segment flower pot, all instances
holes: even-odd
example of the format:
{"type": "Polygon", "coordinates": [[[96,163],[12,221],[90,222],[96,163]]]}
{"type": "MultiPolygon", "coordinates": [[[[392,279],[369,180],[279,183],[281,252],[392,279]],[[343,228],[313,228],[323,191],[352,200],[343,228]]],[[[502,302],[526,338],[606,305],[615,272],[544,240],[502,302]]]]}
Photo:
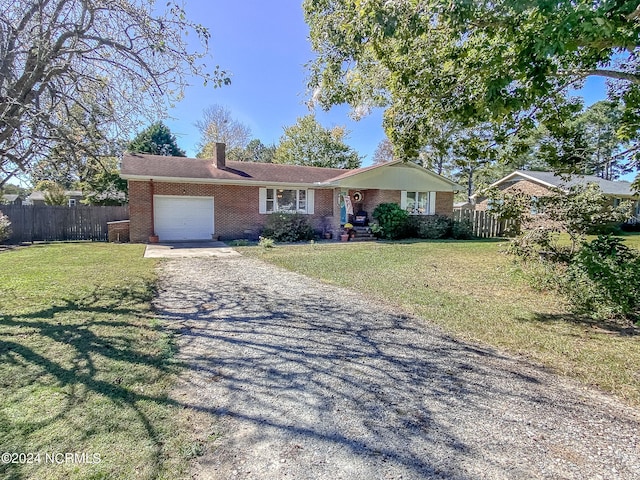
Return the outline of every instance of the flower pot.
{"type": "Polygon", "coordinates": [[[157,235],[150,235],[149,238],[149,243],[158,243],[159,241],[159,236],[157,235]]]}
{"type": "Polygon", "coordinates": [[[341,234],[340,238],[342,242],[347,242],[349,239],[349,234],[341,234]]]}
{"type": "Polygon", "coordinates": [[[327,232],[324,234],[324,238],[328,240],[332,238],[332,234],[330,232],[327,232]]]}

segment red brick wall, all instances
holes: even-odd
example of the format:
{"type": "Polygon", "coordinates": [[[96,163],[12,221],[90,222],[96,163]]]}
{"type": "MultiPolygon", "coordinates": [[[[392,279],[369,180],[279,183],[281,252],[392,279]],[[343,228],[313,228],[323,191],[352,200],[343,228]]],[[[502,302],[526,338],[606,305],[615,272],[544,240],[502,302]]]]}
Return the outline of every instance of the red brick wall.
{"type": "Polygon", "coordinates": [[[436,192],[436,197],[435,214],[443,216],[451,216],[453,212],[454,194],[453,192],[436,192]]]}
{"type": "MultiPolygon", "coordinates": [[[[363,200],[358,203],[354,203],[354,213],[360,210],[368,212],[371,221],[372,215],[376,207],[382,203],[395,203],[400,205],[401,201],[401,192],[397,190],[364,189],[359,191],[363,194],[363,200]]],[[[436,214],[446,216],[451,216],[453,210],[454,196],[454,192],[436,192],[436,205],[435,210],[436,214]]],[[[349,193],[352,197],[356,190],[350,190],[349,193]]]]}
{"type": "MultiPolygon", "coordinates": [[[[259,214],[259,187],[253,186],[220,185],[153,182],[154,195],[203,196],[214,197],[214,207],[215,235],[225,240],[248,238],[255,239],[261,232],[269,215],[259,214]]],[[[129,181],[130,227],[131,242],[146,242],[152,233],[151,186],[149,182],[129,181]]],[[[308,216],[313,228],[320,231],[326,226],[330,229],[334,213],[333,190],[324,190],[316,189],[314,214],[308,216]]]]}

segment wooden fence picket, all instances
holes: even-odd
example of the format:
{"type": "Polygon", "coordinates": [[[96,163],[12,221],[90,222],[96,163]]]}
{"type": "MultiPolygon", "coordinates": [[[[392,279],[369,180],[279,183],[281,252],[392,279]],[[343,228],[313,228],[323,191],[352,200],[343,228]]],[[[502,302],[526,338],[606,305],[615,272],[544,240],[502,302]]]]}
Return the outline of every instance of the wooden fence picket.
{"type": "Polygon", "coordinates": [[[127,220],[129,216],[128,206],[82,206],[68,207],[64,206],[24,205],[0,205],[0,211],[8,217],[11,222],[12,235],[8,241],[14,243],[41,241],[70,241],[77,240],[108,241],[107,222],[122,220],[127,220]]]}

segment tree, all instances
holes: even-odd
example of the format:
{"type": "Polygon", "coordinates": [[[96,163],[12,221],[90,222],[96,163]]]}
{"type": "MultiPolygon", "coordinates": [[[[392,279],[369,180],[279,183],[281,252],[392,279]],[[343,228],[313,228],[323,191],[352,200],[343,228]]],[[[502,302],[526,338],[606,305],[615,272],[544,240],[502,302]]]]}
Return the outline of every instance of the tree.
{"type": "Polygon", "coordinates": [[[128,182],[120,177],[119,161],[117,157],[105,157],[99,162],[92,162],[88,165],[84,176],[84,180],[78,183],[78,187],[83,191],[85,197],[82,202],[91,205],[121,205],[126,203],[128,194],[128,182]]]}
{"type": "Polygon", "coordinates": [[[84,144],[77,145],[77,132],[66,128],[69,124],[84,125],[77,108],[87,114],[91,113],[92,105],[101,105],[101,119],[97,132],[102,139],[113,140],[134,129],[140,118],[161,115],[170,103],[180,98],[188,75],[195,75],[218,86],[229,83],[228,76],[217,67],[211,72],[201,60],[206,55],[209,33],[203,26],[188,20],[182,7],[170,1],[165,10],[146,0],[0,0],[0,186],[20,172],[29,172],[33,164],[47,155],[54,146],[66,145],[68,151],[82,149],[84,144]],[[184,38],[188,31],[195,32],[202,48],[193,52],[184,38]]]}
{"type": "Polygon", "coordinates": [[[459,137],[461,127],[457,122],[432,119],[428,126],[428,132],[426,135],[425,144],[422,148],[420,155],[423,166],[441,175],[450,173],[454,167],[454,160],[456,153],[457,142],[461,139],[459,137]]]}
{"type": "Polygon", "coordinates": [[[627,152],[616,133],[621,124],[622,112],[620,106],[608,101],[600,101],[590,106],[578,117],[576,121],[584,136],[587,140],[588,146],[585,152],[583,171],[585,174],[596,175],[608,180],[613,180],[623,173],[628,163],[627,152]]]}
{"type": "Polygon", "coordinates": [[[249,127],[232,118],[231,113],[229,110],[219,105],[213,105],[203,110],[203,118],[194,124],[200,130],[201,136],[197,158],[209,158],[215,155],[215,143],[225,143],[228,155],[233,156],[241,156],[241,152],[245,149],[251,137],[251,131],[249,127]]]}
{"type": "Polygon", "coordinates": [[[253,139],[247,144],[246,148],[239,150],[236,149],[231,151],[228,156],[229,160],[254,162],[263,163],[272,163],[275,155],[276,145],[266,146],[258,139],[253,139]]]}
{"type": "Polygon", "coordinates": [[[378,165],[389,162],[395,160],[393,149],[393,146],[388,138],[384,138],[378,145],[374,153],[373,160],[373,164],[378,165]]]}
{"type": "Polygon", "coordinates": [[[127,150],[134,153],[143,153],[166,156],[178,156],[182,157],[186,156],[185,152],[178,147],[176,137],[171,133],[170,129],[161,122],[156,122],[151,125],[141,132],[137,134],[135,138],[127,145],[127,150]]]}
{"type": "Polygon", "coordinates": [[[503,136],[543,123],[552,135],[561,137],[568,133],[562,129],[567,119],[581,111],[581,102],[565,98],[567,89],[580,87],[587,77],[600,76],[612,81],[608,96],[620,102],[623,109],[622,122],[617,132],[621,139],[632,143],[631,152],[638,152],[640,130],[640,61],[637,55],[640,26],[640,10],[635,2],[617,2],[518,0],[475,1],[417,0],[399,2],[331,0],[305,0],[303,5],[313,47],[318,55],[311,67],[309,86],[314,91],[313,100],[325,108],[341,103],[349,103],[357,113],[369,106],[383,106],[385,130],[396,148],[412,159],[425,143],[428,122],[434,117],[452,119],[470,127],[485,122],[496,123],[503,136]]]}
{"type": "Polygon", "coordinates": [[[360,167],[361,159],[356,152],[344,142],[349,132],[343,127],[337,126],[327,130],[319,124],[314,115],[311,114],[297,119],[297,124],[284,128],[284,134],[280,139],[280,143],[275,152],[274,163],[280,163],[331,168],[345,168],[350,169],[360,167]]]}
{"type": "Polygon", "coordinates": [[[44,191],[44,201],[46,205],[55,206],[63,206],[67,205],[67,197],[65,193],[65,189],[60,185],[50,181],[48,182],[43,182],[37,187],[44,191]]]}

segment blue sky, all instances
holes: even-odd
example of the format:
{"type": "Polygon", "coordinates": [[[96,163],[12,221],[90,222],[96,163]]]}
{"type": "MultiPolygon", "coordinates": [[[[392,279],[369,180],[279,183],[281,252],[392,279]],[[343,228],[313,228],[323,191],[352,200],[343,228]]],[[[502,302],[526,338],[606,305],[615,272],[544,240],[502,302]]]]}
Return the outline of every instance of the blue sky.
{"type": "MultiPolygon", "coordinates": [[[[189,156],[196,156],[199,134],[194,124],[201,116],[203,108],[218,103],[230,110],[233,117],[251,128],[254,137],[266,144],[278,143],[284,127],[294,124],[297,118],[310,112],[305,104],[307,74],[304,65],[314,58],[308,39],[308,28],[305,24],[300,0],[261,1],[257,0],[232,1],[224,0],[186,0],[186,10],[189,17],[209,28],[212,35],[210,44],[213,57],[213,63],[232,73],[232,85],[217,89],[202,86],[196,79],[194,86],[188,88],[182,101],[169,112],[170,118],[165,121],[189,156]]],[[[377,145],[384,137],[381,111],[377,111],[357,122],[348,118],[348,107],[338,106],[327,112],[316,110],[317,118],[325,127],[344,124],[351,133],[346,142],[364,157],[363,165],[370,164],[377,145]]],[[[583,94],[588,105],[604,97],[604,83],[596,78],[588,81],[583,94]]]]}

